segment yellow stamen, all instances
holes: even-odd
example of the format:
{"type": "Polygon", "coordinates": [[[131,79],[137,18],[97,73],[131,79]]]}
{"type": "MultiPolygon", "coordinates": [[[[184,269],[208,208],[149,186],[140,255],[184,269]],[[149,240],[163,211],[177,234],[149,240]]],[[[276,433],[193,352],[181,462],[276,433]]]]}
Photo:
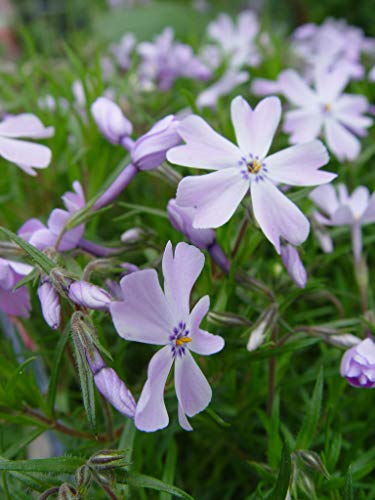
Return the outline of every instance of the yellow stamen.
{"type": "Polygon", "coordinates": [[[331,105],[329,104],[324,104],[323,109],[325,112],[329,112],[331,109],[331,105]]]}
{"type": "Polygon", "coordinates": [[[193,340],[189,337],[183,337],[181,338],[176,340],[176,345],[179,346],[183,345],[184,343],[188,343],[192,341],[193,340]]]}
{"type": "Polygon", "coordinates": [[[255,159],[251,161],[251,162],[247,164],[248,171],[253,174],[254,174],[258,173],[262,166],[262,163],[259,161],[255,159]]]}

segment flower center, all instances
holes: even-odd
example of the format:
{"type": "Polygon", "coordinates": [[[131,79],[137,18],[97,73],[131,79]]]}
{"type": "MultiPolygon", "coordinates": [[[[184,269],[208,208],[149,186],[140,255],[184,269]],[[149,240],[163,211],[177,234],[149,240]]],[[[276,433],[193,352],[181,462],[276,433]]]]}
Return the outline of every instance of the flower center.
{"type": "Polygon", "coordinates": [[[193,340],[189,335],[189,331],[186,327],[186,323],[180,321],[177,326],[173,328],[173,333],[169,337],[169,341],[171,346],[171,350],[174,357],[181,356],[185,354],[186,348],[185,344],[189,343],[193,340]]]}
{"type": "Polygon", "coordinates": [[[266,163],[265,163],[256,155],[254,156],[251,152],[247,157],[245,156],[241,157],[241,159],[238,163],[242,177],[246,180],[254,180],[257,182],[264,179],[264,173],[267,173],[266,163]]]}
{"type": "Polygon", "coordinates": [[[331,105],[327,103],[326,102],[323,106],[323,112],[325,113],[329,113],[331,110],[331,105]]]}

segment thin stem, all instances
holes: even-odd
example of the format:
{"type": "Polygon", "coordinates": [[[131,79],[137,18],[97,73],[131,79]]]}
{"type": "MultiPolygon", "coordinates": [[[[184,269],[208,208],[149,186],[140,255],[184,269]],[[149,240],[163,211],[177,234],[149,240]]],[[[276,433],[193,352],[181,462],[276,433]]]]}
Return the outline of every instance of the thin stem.
{"type": "MultiPolygon", "coordinates": [[[[95,436],[89,433],[73,429],[66,426],[60,422],[52,420],[29,407],[25,406],[24,408],[24,412],[52,429],[53,429],[64,434],[83,439],[95,440],[101,442],[106,442],[110,441],[107,435],[101,435],[95,436]]],[[[123,425],[114,432],[114,437],[116,438],[120,436],[123,429],[123,425]]]]}
{"type": "MultiPolygon", "coordinates": [[[[269,360],[269,368],[268,391],[268,397],[267,412],[269,416],[271,416],[274,399],[275,395],[276,379],[276,357],[271,357],[269,360]]],[[[275,325],[272,330],[272,335],[271,337],[275,345],[277,345],[278,339],[278,325],[275,325]]]]}
{"type": "Polygon", "coordinates": [[[239,249],[243,238],[246,232],[247,227],[249,222],[247,214],[246,214],[242,222],[236,241],[232,252],[231,257],[234,258],[238,252],[239,249]]]}

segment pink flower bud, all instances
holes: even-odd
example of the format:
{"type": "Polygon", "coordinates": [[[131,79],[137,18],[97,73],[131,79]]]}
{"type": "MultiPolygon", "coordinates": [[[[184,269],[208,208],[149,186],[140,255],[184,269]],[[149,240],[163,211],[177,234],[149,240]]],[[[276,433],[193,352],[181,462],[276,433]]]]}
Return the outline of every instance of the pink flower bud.
{"type": "Polygon", "coordinates": [[[60,317],[61,311],[59,294],[48,280],[41,284],[37,291],[38,295],[41,305],[43,315],[46,322],[51,328],[56,329],[60,326],[60,317]]]}
{"type": "Polygon", "coordinates": [[[102,289],[88,282],[81,280],[83,281],[77,281],[72,283],[69,288],[69,298],[75,303],[82,306],[86,307],[90,309],[101,310],[107,310],[112,298],[109,293],[102,289]]]}

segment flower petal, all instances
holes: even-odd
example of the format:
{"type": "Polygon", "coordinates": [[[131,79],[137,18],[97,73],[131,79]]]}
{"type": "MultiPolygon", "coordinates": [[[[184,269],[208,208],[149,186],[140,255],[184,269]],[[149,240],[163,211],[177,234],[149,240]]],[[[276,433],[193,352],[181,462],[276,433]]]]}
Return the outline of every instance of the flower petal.
{"type": "Polygon", "coordinates": [[[137,271],[126,276],[120,282],[124,296],[124,300],[110,304],[110,310],[115,328],[120,336],[128,340],[152,344],[163,345],[168,342],[168,338],[174,326],[174,319],[159,283],[156,271],[152,269],[137,271]]]}
{"type": "Polygon", "coordinates": [[[353,160],[358,157],[361,147],[359,140],[350,132],[337,121],[331,119],[327,119],[324,126],[327,143],[329,147],[339,160],[353,160]]]}
{"type": "Polygon", "coordinates": [[[268,97],[260,101],[254,111],[243,97],[239,96],[232,100],[231,107],[231,116],[236,135],[237,141],[241,150],[245,155],[252,154],[264,158],[268,152],[281,117],[281,104],[279,98],[275,97],[268,97]]]}
{"type": "Polygon", "coordinates": [[[309,108],[315,107],[317,102],[317,97],[304,80],[293,70],[286,70],[279,74],[278,80],[281,91],[290,102],[298,106],[309,108]]]}
{"type": "Polygon", "coordinates": [[[270,182],[266,180],[257,183],[252,181],[251,186],[251,194],[255,218],[265,235],[274,246],[277,252],[280,253],[280,236],[294,245],[299,245],[305,241],[308,236],[310,224],[308,220],[296,205],[292,202],[283,194],[270,182]]]}
{"type": "Polygon", "coordinates": [[[179,403],[178,404],[178,417],[179,423],[182,428],[187,431],[192,431],[193,429],[188,420],[185,414],[183,409],[179,403]]]}
{"type": "Polygon", "coordinates": [[[200,176],[192,176],[184,178],[180,183],[178,187],[176,200],[178,205],[183,206],[193,206],[197,208],[196,214],[193,223],[193,227],[198,228],[216,228],[226,223],[231,217],[245,195],[249,188],[249,182],[242,178],[239,168],[230,168],[200,176]]]}
{"type": "Polygon", "coordinates": [[[277,183],[281,182],[289,185],[306,186],[328,183],[336,177],[336,174],[318,170],[329,161],[328,153],[325,147],[320,141],[316,140],[308,143],[296,145],[285,149],[267,157],[265,162],[268,172],[268,177],[277,183]]]}
{"type": "Polygon", "coordinates": [[[171,351],[169,344],[157,352],[152,358],[149,365],[147,380],[144,386],[136,408],[134,423],[138,429],[148,432],[152,432],[167,426],[169,422],[169,419],[164,400],[164,389],[173,361],[173,357],[171,351]]]}
{"type": "Polygon", "coordinates": [[[204,255],[200,250],[193,246],[185,243],[180,243],[176,246],[174,256],[171,242],[168,242],[163,256],[162,264],[164,279],[164,288],[166,299],[173,309],[175,313],[175,318],[178,323],[180,320],[186,321],[190,311],[190,293],[204,266],[204,255]]]}
{"type": "Polygon", "coordinates": [[[342,71],[341,69],[330,71],[318,71],[316,75],[316,88],[319,95],[321,99],[325,102],[330,103],[336,100],[348,83],[350,78],[347,72],[342,71]]]}
{"type": "Polygon", "coordinates": [[[330,184],[320,186],[315,189],[309,194],[309,198],[320,208],[328,215],[332,215],[339,205],[335,188],[330,184]]]}
{"type": "Polygon", "coordinates": [[[217,170],[232,167],[237,164],[241,157],[241,153],[235,145],[214,131],[203,119],[196,115],[192,115],[184,119],[177,127],[178,134],[186,141],[186,145],[174,147],[167,152],[167,160],[178,165],[188,166],[210,170],[217,170]]]}
{"type": "Polygon", "coordinates": [[[38,117],[29,113],[24,113],[19,115],[10,117],[4,120],[0,124],[0,136],[8,137],[47,138],[51,137],[54,133],[54,127],[45,127],[38,117]]]}
{"type": "Polygon", "coordinates": [[[368,205],[365,211],[362,216],[362,220],[361,218],[362,223],[366,224],[375,222],[375,193],[373,193],[370,198],[368,205]]]}
{"type": "Polygon", "coordinates": [[[211,401],[212,395],[212,390],[207,380],[197,364],[188,350],[182,357],[176,357],[175,368],[175,388],[178,400],[185,414],[189,417],[191,417],[205,409],[211,401]]]}
{"type": "Polygon", "coordinates": [[[189,345],[189,349],[194,352],[201,355],[208,355],[216,353],[222,350],[224,346],[224,339],[217,335],[212,334],[199,328],[201,322],[204,316],[207,314],[210,302],[209,296],[203,296],[197,303],[193,309],[190,316],[190,328],[192,341],[189,345]]]}
{"type": "Polygon", "coordinates": [[[296,144],[308,142],[316,139],[319,135],[323,122],[321,115],[318,110],[302,109],[298,109],[286,112],[283,126],[284,131],[291,134],[289,142],[296,144]]]}
{"type": "Polygon", "coordinates": [[[49,164],[51,160],[51,150],[46,146],[25,141],[1,137],[0,138],[0,155],[4,157],[7,160],[25,166],[29,166],[37,168],[46,168],[49,164]]]}

